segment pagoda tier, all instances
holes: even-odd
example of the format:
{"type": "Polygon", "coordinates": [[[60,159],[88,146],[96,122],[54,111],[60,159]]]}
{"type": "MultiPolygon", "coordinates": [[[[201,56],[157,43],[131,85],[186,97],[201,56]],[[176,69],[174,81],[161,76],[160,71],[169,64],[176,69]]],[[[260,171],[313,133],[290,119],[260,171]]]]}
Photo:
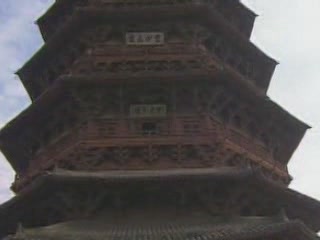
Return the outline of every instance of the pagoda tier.
{"type": "Polygon", "coordinates": [[[217,73],[215,78],[208,76],[189,76],[192,81],[183,76],[181,80],[167,75],[165,79],[153,77],[151,81],[133,78],[129,80],[114,79],[107,82],[99,77],[96,81],[91,76],[65,77],[39,98],[26,110],[0,131],[0,148],[18,174],[13,190],[18,191],[43,171],[57,167],[81,170],[124,169],[157,169],[165,168],[225,166],[251,166],[261,169],[270,178],[285,184],[291,182],[287,169],[287,163],[303,136],[308,126],[293,117],[267,98],[249,95],[247,91],[239,92],[239,82],[217,73]],[[154,113],[134,112],[149,108],[154,108],[154,113]]]}
{"type": "MultiPolygon", "coordinates": [[[[185,73],[189,70],[200,70],[210,63],[217,65],[234,75],[241,81],[246,81],[249,87],[263,94],[267,91],[271,77],[277,63],[259,50],[246,38],[238,34],[219,17],[215,15],[212,9],[201,5],[183,7],[164,7],[160,10],[148,7],[135,9],[91,8],[84,8],[70,18],[33,58],[20,69],[18,73],[26,89],[33,100],[46,91],[55,80],[63,74],[92,73],[118,74],[120,75],[124,73],[138,75],[146,72],[156,74],[185,73]],[[138,46],[134,44],[126,44],[127,38],[131,32],[161,32],[165,43],[161,44],[138,46]]],[[[210,71],[210,67],[205,71],[210,71]]]]}
{"type": "MultiPolygon", "coordinates": [[[[218,229],[229,226],[229,234],[235,234],[249,237],[253,232],[261,239],[263,234],[280,228],[282,238],[296,228],[296,239],[301,232],[307,236],[317,236],[311,231],[320,231],[320,202],[291,190],[273,183],[265,178],[261,174],[250,169],[226,168],[208,168],[206,169],[185,169],[141,171],[115,171],[93,172],[69,171],[58,169],[52,172],[47,172],[35,179],[33,183],[22,191],[18,196],[1,206],[0,211],[0,237],[15,232],[18,225],[33,229],[22,231],[18,229],[17,238],[24,236],[24,239],[54,239],[60,235],[62,239],[82,230],[68,226],[88,222],[83,228],[83,236],[90,236],[92,230],[100,226],[96,221],[103,217],[104,234],[111,234],[112,228],[122,229],[126,227],[133,235],[138,228],[153,231],[171,228],[171,233],[179,231],[184,234],[188,225],[190,232],[194,229],[207,230],[203,234],[219,234],[218,229]],[[37,229],[38,227],[50,225],[50,227],[37,229]]],[[[158,235],[165,232],[158,232],[152,239],[157,239],[158,235]]]]}
{"type": "Polygon", "coordinates": [[[52,6],[37,22],[44,40],[47,41],[57,32],[57,26],[66,23],[71,17],[74,14],[81,9],[86,8],[96,8],[125,9],[130,9],[131,12],[135,8],[139,9],[140,8],[150,7],[156,9],[160,9],[164,7],[177,7],[182,8],[191,6],[192,7],[200,5],[214,10],[226,22],[247,38],[250,37],[253,27],[256,14],[246,7],[238,0],[162,0],[86,0],[57,0],[52,6]]]}

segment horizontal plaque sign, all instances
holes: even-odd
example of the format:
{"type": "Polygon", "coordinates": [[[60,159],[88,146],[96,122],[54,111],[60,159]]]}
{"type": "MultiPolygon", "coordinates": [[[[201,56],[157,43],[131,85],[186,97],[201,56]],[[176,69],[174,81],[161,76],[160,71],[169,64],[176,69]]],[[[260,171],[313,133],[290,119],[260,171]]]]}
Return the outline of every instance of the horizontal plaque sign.
{"type": "Polygon", "coordinates": [[[129,45],[160,45],[164,44],[164,33],[160,32],[130,32],[126,33],[126,44],[129,45]]]}
{"type": "Polygon", "coordinates": [[[130,108],[130,117],[134,118],[138,118],[157,117],[165,117],[167,114],[167,106],[163,104],[138,104],[136,105],[131,105],[130,108]]]}

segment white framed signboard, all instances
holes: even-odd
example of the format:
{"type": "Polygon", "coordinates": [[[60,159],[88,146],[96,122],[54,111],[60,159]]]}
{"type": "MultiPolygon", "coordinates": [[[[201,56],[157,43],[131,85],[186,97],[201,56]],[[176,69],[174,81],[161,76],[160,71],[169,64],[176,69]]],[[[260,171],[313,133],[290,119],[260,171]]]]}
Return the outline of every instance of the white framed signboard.
{"type": "Polygon", "coordinates": [[[164,34],[163,32],[128,32],[125,37],[126,39],[126,44],[129,45],[160,45],[164,44],[165,39],[164,34]]]}
{"type": "Polygon", "coordinates": [[[129,114],[131,118],[145,118],[162,117],[166,117],[167,115],[167,106],[164,104],[133,104],[135,105],[131,105],[130,108],[129,114]]]}

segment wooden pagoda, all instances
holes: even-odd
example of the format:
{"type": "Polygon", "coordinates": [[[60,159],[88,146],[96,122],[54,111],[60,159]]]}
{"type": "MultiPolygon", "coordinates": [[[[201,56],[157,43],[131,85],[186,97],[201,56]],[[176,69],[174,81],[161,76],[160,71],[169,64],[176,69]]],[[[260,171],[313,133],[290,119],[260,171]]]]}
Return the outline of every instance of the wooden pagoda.
{"type": "Polygon", "coordinates": [[[0,206],[0,238],[23,240],[126,239],[160,240],[188,239],[192,240],[231,239],[288,239],[305,240],[318,239],[316,232],[320,230],[320,202],[287,188],[291,180],[286,166],[309,126],[297,119],[267,97],[266,93],[277,62],[265,54],[249,41],[256,15],[237,0],[57,0],[37,22],[46,44],[17,72],[32,101],[31,105],[3,128],[0,133],[0,148],[17,174],[12,189],[17,196],[0,206]]]}

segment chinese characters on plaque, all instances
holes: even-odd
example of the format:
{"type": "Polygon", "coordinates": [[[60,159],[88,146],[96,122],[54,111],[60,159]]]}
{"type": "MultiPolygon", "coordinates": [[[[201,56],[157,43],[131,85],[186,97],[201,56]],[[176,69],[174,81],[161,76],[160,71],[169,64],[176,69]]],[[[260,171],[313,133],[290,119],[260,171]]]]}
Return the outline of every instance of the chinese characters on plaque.
{"type": "Polygon", "coordinates": [[[130,33],[126,33],[126,44],[129,45],[160,45],[164,44],[164,33],[160,32],[128,32],[130,33]]]}
{"type": "Polygon", "coordinates": [[[130,108],[130,114],[129,112],[130,117],[135,118],[139,118],[158,117],[166,117],[167,113],[167,109],[166,105],[162,104],[139,104],[135,105],[131,105],[130,108]]]}

